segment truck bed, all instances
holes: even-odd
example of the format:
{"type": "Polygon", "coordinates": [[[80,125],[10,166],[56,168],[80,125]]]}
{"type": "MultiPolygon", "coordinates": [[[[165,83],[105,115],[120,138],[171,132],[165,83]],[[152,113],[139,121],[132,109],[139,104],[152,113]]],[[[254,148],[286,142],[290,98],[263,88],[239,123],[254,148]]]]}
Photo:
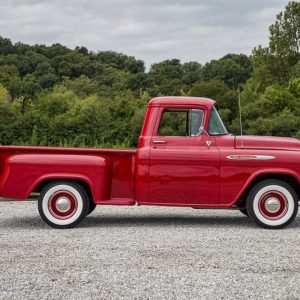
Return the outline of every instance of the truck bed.
{"type": "MultiPolygon", "coordinates": [[[[1,189],[6,179],[8,164],[8,160],[12,157],[29,154],[29,155],[44,154],[43,157],[47,160],[47,155],[49,155],[49,159],[48,163],[50,164],[54,154],[62,158],[65,156],[69,159],[74,155],[74,158],[80,156],[100,157],[105,159],[108,163],[108,173],[107,180],[109,181],[105,195],[105,199],[95,199],[96,202],[118,199],[134,199],[134,188],[135,186],[134,177],[136,149],[104,149],[82,148],[45,147],[17,146],[0,146],[0,196],[13,198],[24,199],[25,196],[20,197],[12,192],[12,195],[3,194],[3,189],[1,189]]],[[[24,176],[24,174],[18,174],[20,181],[24,176]]],[[[99,173],[99,185],[102,184],[101,179],[99,173]]],[[[27,198],[30,195],[26,195],[27,198]]]]}

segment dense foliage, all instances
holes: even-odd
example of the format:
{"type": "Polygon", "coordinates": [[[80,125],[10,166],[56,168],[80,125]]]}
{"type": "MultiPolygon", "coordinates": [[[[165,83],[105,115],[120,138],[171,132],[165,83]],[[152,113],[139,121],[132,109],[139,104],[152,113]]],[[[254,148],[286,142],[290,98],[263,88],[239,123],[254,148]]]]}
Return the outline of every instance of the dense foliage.
{"type": "Polygon", "coordinates": [[[13,44],[9,39],[0,37],[0,144],[54,145],[69,146],[114,147],[131,147],[136,145],[146,105],[151,97],[166,95],[187,95],[209,97],[217,100],[218,108],[226,125],[230,132],[238,134],[239,130],[238,113],[238,87],[240,87],[244,128],[246,133],[291,136],[300,137],[300,2],[290,2],[282,13],[278,15],[274,24],[270,26],[270,38],[268,47],[264,48],[260,46],[254,49],[250,57],[243,54],[230,54],[202,65],[195,61],[182,63],[177,59],[172,59],[153,64],[147,73],[143,62],[133,57],[111,51],[105,51],[94,53],[83,47],[78,47],[73,50],[59,44],[50,46],[40,45],[31,46],[21,43],[13,44]]]}

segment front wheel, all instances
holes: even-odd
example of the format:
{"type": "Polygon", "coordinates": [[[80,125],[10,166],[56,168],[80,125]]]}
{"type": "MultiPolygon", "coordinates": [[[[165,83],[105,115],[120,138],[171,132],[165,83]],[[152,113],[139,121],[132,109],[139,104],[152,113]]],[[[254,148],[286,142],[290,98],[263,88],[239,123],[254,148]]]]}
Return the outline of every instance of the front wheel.
{"type": "Polygon", "coordinates": [[[244,215],[248,217],[249,215],[246,208],[242,208],[241,210],[240,208],[240,212],[244,215]]]}
{"type": "Polygon", "coordinates": [[[45,186],[40,195],[38,203],[38,209],[40,214],[42,218],[46,223],[52,227],[61,229],[74,227],[82,221],[86,216],[88,212],[89,208],[89,199],[87,194],[84,188],[79,184],[75,182],[63,181],[56,181],[49,184],[45,186]]]}
{"type": "Polygon", "coordinates": [[[269,180],[265,180],[255,185],[251,190],[247,198],[247,211],[250,217],[258,224],[262,227],[270,229],[279,229],[288,226],[296,217],[298,210],[298,198],[293,188],[288,184],[279,180],[271,179],[269,180]]]}

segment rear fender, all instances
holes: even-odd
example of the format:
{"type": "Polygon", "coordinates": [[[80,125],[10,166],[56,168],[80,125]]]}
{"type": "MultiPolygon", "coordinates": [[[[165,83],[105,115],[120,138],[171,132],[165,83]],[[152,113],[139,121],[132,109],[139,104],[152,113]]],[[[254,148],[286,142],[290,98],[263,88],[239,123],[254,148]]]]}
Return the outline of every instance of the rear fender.
{"type": "Polygon", "coordinates": [[[0,186],[0,196],[7,198],[22,199],[27,199],[37,186],[43,182],[53,179],[58,179],[77,180],[84,181],[90,188],[94,202],[100,201],[109,198],[111,181],[110,170],[110,163],[108,158],[104,156],[102,157],[90,155],[56,154],[17,154],[7,158],[5,164],[4,170],[1,177],[0,186]]]}

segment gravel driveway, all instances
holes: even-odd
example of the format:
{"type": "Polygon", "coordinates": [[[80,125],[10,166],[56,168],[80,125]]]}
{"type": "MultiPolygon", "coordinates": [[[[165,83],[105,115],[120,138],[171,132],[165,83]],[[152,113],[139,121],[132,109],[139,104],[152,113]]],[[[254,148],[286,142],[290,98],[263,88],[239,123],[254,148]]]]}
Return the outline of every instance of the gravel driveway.
{"type": "Polygon", "coordinates": [[[69,230],[56,230],[49,227],[40,219],[35,202],[0,202],[0,299],[246,299],[300,299],[300,215],[288,229],[276,231],[260,229],[238,211],[210,210],[196,210],[188,208],[146,207],[98,207],[78,228],[69,230]]]}

